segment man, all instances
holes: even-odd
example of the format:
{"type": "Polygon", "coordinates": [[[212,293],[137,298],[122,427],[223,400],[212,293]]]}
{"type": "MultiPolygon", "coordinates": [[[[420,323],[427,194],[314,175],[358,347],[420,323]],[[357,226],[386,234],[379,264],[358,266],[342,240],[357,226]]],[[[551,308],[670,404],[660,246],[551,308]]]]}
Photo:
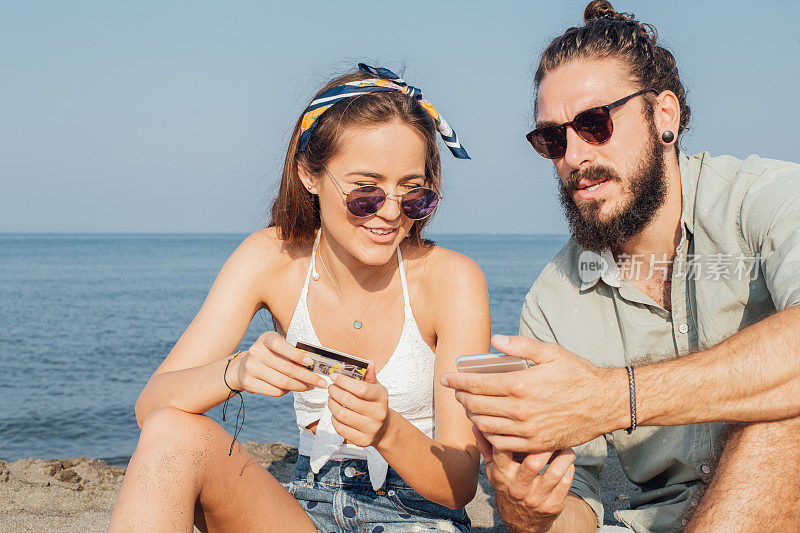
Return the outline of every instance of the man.
{"type": "Polygon", "coordinates": [[[474,424],[501,516],[514,531],[593,531],[604,522],[599,490],[610,434],[627,476],[643,491],[630,499],[631,510],[617,512],[616,518],[634,531],[800,531],[800,224],[800,165],[752,157],[745,160],[679,153],[676,140],[688,125],[689,111],[673,56],[656,42],[654,29],[614,10],[608,2],[595,0],[586,8],[584,26],[569,29],[546,48],[536,75],[536,129],[527,136],[537,151],[554,162],[572,238],[543,271],[524,300],[519,337],[494,336],[493,346],[504,353],[533,360],[534,368],[509,374],[445,374],[442,382],[453,389],[474,424]],[[529,453],[520,464],[511,452],[529,453]]]}

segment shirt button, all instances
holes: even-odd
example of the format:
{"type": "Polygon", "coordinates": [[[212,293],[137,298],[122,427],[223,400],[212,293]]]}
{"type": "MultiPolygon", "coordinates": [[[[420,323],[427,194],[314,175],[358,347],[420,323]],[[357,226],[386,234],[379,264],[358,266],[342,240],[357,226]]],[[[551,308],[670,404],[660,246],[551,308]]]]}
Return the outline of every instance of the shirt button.
{"type": "Polygon", "coordinates": [[[698,503],[698,500],[696,498],[692,498],[690,502],[692,507],[697,507],[698,503]]]}
{"type": "Polygon", "coordinates": [[[349,466],[345,468],[344,473],[346,477],[353,477],[355,474],[355,470],[353,467],[349,466]]]}
{"type": "Polygon", "coordinates": [[[682,525],[685,526],[689,523],[688,522],[687,519],[682,519],[681,522],[682,525]]]}
{"type": "Polygon", "coordinates": [[[701,466],[701,470],[704,474],[708,474],[710,473],[710,469],[709,465],[705,464],[704,464],[702,465],[701,466]]]}
{"type": "Polygon", "coordinates": [[[688,332],[689,328],[687,324],[685,323],[683,323],[678,326],[678,330],[681,334],[685,334],[688,332]]]}

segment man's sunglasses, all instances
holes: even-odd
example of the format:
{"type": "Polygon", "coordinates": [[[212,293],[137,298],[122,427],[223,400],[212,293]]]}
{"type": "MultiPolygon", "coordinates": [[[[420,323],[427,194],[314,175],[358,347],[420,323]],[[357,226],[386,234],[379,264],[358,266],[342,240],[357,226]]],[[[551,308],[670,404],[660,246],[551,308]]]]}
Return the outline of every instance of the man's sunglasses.
{"type": "Polygon", "coordinates": [[[609,111],[624,104],[634,97],[650,92],[659,93],[653,89],[644,89],[607,105],[591,108],[579,113],[570,121],[560,125],[548,125],[536,128],[525,136],[538,153],[547,159],[559,159],[566,153],[567,143],[566,128],[570,127],[585,141],[590,144],[603,144],[609,140],[613,132],[613,122],[609,111]]]}
{"type": "Polygon", "coordinates": [[[399,199],[402,213],[410,219],[419,220],[426,218],[432,214],[436,208],[441,197],[435,190],[425,187],[416,187],[401,195],[388,195],[381,187],[370,185],[357,187],[348,193],[344,191],[337,181],[324,166],[323,167],[340,192],[345,196],[347,208],[352,215],[361,218],[372,216],[378,212],[389,196],[399,199]]]}

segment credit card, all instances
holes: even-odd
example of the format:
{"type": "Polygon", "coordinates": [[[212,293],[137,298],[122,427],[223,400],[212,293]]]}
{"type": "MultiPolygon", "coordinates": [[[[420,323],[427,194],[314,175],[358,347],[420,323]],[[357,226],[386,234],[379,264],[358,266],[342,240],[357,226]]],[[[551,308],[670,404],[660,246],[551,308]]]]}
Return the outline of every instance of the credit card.
{"type": "Polygon", "coordinates": [[[337,374],[345,375],[359,380],[363,380],[369,363],[369,361],[358,357],[307,343],[297,342],[296,348],[305,351],[314,361],[311,370],[317,373],[330,376],[332,378],[337,374]]]}

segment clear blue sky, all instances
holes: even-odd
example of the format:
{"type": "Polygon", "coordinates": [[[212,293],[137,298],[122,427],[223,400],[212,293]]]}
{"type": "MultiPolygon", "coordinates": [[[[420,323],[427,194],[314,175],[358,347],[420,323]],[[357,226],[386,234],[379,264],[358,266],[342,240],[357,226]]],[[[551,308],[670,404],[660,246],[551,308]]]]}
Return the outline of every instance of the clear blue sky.
{"type": "MultiPolygon", "coordinates": [[[[317,87],[329,77],[361,61],[404,71],[405,80],[419,87],[456,129],[474,160],[457,162],[444,150],[446,198],[434,222],[434,233],[532,233],[565,231],[550,164],[534,153],[523,137],[532,124],[532,71],[545,44],[565,28],[579,23],[586,2],[556,1],[267,2],[149,1],[135,2],[80,1],[52,2],[1,1],[0,27],[0,232],[249,232],[261,225],[273,194],[291,127],[317,87]],[[488,189],[505,196],[490,201],[488,189]]],[[[677,59],[692,107],[692,130],[684,141],[687,151],[800,160],[800,31],[800,2],[792,0],[761,2],[672,0],[657,2],[616,1],[614,6],[654,25],[677,59]]]]}

